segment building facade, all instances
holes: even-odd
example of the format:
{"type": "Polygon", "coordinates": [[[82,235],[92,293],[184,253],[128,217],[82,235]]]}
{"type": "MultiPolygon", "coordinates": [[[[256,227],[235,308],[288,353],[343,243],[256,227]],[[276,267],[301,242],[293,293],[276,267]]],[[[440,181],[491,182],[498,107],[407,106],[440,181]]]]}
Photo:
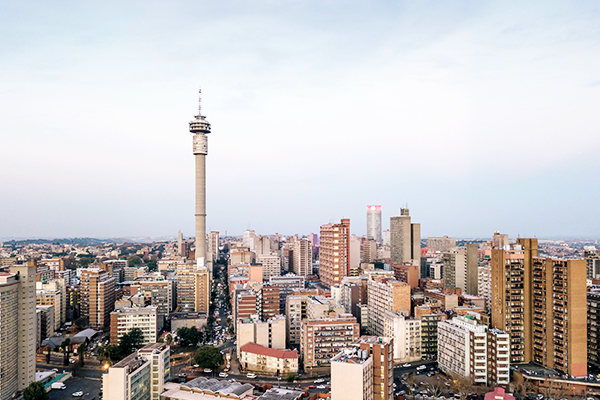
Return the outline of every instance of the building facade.
{"type": "Polygon", "coordinates": [[[320,235],[321,233],[321,239],[319,251],[319,261],[320,259],[319,273],[321,281],[324,285],[330,287],[340,283],[342,278],[349,275],[350,243],[350,219],[342,219],[340,224],[330,224],[321,226],[320,235]]]}
{"type": "Polygon", "coordinates": [[[115,278],[105,270],[97,268],[90,268],[81,270],[81,315],[89,317],[89,326],[93,329],[101,329],[110,325],[110,313],[114,310],[115,298],[115,278]]]}
{"type": "Polygon", "coordinates": [[[119,345],[122,336],[129,333],[131,329],[138,328],[143,332],[143,344],[146,345],[152,343],[156,343],[157,338],[158,320],[157,306],[148,306],[146,307],[127,307],[116,310],[111,313],[110,336],[110,341],[112,345],[119,345]]]}
{"type": "Polygon", "coordinates": [[[373,240],[379,243],[383,242],[382,241],[382,212],[381,205],[367,205],[367,240],[373,240]]]}
{"type": "Polygon", "coordinates": [[[409,210],[405,208],[401,208],[400,216],[391,217],[390,222],[391,262],[404,263],[413,260],[420,260],[420,224],[411,223],[411,218],[409,215],[409,210]]]}

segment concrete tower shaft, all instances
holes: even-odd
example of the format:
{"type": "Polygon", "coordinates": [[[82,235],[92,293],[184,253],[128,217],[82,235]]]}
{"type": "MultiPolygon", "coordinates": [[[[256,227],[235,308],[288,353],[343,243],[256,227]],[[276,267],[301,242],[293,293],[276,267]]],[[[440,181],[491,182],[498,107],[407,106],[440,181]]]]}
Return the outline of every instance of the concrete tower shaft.
{"type": "Polygon", "coordinates": [[[201,113],[199,108],[199,113],[189,124],[189,130],[194,134],[193,139],[193,153],[195,156],[195,181],[196,195],[195,218],[195,259],[203,258],[203,266],[206,262],[206,200],[206,174],[205,169],[206,165],[205,158],[208,153],[207,146],[207,135],[211,130],[210,124],[201,113]]]}

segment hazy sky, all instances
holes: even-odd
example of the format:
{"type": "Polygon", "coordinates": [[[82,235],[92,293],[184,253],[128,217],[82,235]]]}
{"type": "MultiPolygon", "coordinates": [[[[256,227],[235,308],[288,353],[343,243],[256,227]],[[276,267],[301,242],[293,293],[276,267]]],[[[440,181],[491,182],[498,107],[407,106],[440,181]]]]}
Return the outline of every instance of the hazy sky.
{"type": "Polygon", "coordinates": [[[202,86],[203,111],[212,125],[207,162],[207,228],[238,236],[247,227],[263,234],[316,233],[322,224],[350,217],[352,234],[366,234],[366,204],[383,205],[384,229],[407,203],[414,221],[422,224],[422,236],[489,237],[495,229],[514,236],[561,237],[600,237],[599,177],[600,161],[600,6],[597,1],[310,1],[56,1],[0,2],[0,237],[114,237],[133,236],[194,235],[194,164],[188,123],[197,112],[197,91],[202,86]]]}

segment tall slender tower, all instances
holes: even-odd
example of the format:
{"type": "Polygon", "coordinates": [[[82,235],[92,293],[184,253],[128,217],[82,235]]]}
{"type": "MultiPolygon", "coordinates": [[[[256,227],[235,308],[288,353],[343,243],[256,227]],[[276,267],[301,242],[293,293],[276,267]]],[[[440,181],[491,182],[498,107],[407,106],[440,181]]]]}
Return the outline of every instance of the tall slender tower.
{"type": "Polygon", "coordinates": [[[193,153],[195,157],[195,178],[196,196],[195,219],[195,256],[196,260],[201,259],[201,265],[205,265],[206,249],[205,250],[206,238],[206,185],[205,158],[207,154],[207,135],[211,129],[210,124],[201,113],[201,96],[199,102],[199,111],[194,120],[190,121],[189,126],[189,130],[194,134],[193,141],[193,153]]]}

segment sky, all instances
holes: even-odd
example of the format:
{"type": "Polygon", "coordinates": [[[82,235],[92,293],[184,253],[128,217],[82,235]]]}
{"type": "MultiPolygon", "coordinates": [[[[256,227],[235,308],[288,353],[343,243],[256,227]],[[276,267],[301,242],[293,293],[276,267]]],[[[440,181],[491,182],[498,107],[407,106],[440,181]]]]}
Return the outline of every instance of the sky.
{"type": "Polygon", "coordinates": [[[250,228],[261,234],[316,234],[322,225],[350,217],[352,234],[366,235],[366,205],[382,205],[384,230],[401,207],[409,207],[413,221],[421,223],[422,236],[490,237],[495,229],[512,236],[548,238],[600,238],[599,176],[600,156],[600,4],[595,1],[277,1],[182,1],[56,1],[0,2],[0,238],[21,238],[175,236],[180,229],[187,238],[194,234],[194,162],[188,122],[198,113],[198,89],[202,87],[202,112],[212,125],[207,156],[207,229],[235,236],[250,228]]]}

